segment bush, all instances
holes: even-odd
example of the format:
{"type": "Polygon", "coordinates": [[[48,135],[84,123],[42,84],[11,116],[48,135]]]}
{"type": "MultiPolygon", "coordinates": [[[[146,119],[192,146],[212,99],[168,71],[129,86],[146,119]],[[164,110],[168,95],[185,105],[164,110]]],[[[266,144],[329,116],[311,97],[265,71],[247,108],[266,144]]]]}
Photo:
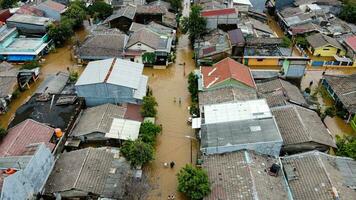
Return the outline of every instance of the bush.
{"type": "Polygon", "coordinates": [[[202,199],[210,193],[210,185],[207,173],[204,170],[196,168],[191,165],[186,165],[185,167],[181,169],[177,175],[178,177],[178,191],[184,193],[189,199],[194,200],[200,200],[202,199]]]}
{"type": "Polygon", "coordinates": [[[20,96],[21,92],[20,89],[17,88],[12,94],[12,99],[16,99],[20,96]]]}
{"type": "Polygon", "coordinates": [[[191,98],[192,102],[198,102],[198,78],[192,71],[188,76],[188,89],[191,95],[191,98]]]}
{"type": "Polygon", "coordinates": [[[198,103],[194,102],[191,104],[190,110],[190,114],[195,116],[198,117],[200,116],[200,112],[198,103]]]}
{"type": "Polygon", "coordinates": [[[289,40],[291,39],[286,36],[284,36],[283,39],[282,44],[279,46],[287,48],[291,46],[292,42],[293,41],[289,40]]]}
{"type": "Polygon", "coordinates": [[[0,141],[1,139],[2,141],[3,137],[4,139],[7,134],[7,130],[1,127],[0,128],[0,141]]]}
{"type": "Polygon", "coordinates": [[[144,117],[156,117],[157,113],[156,105],[157,106],[158,106],[158,102],[157,104],[155,97],[154,97],[150,95],[148,96],[143,97],[143,102],[141,110],[141,115],[144,117]]]}
{"type": "Polygon", "coordinates": [[[153,146],[155,145],[157,135],[161,132],[161,127],[150,122],[144,122],[143,124],[142,122],[140,129],[139,138],[144,142],[153,146]]]}
{"type": "Polygon", "coordinates": [[[76,71],[70,71],[69,77],[69,81],[72,83],[74,83],[78,80],[79,76],[79,73],[76,71]]]}
{"type": "Polygon", "coordinates": [[[297,36],[295,40],[295,43],[304,49],[306,49],[308,46],[308,40],[307,42],[306,37],[301,36],[297,36]]]}
{"type": "Polygon", "coordinates": [[[94,15],[101,20],[105,19],[110,16],[113,12],[113,8],[108,4],[103,1],[95,1],[93,4],[88,7],[89,14],[92,16],[94,16],[94,15]]]}
{"type": "Polygon", "coordinates": [[[337,135],[336,138],[336,142],[337,148],[336,155],[340,156],[344,156],[349,157],[355,160],[356,158],[356,137],[354,136],[345,136],[341,137],[337,135]]]}
{"type": "Polygon", "coordinates": [[[150,145],[143,142],[142,140],[138,139],[139,140],[131,141],[126,141],[121,148],[121,152],[130,163],[133,167],[141,166],[145,164],[154,159],[154,148],[150,145]]]}
{"type": "Polygon", "coordinates": [[[339,15],[340,18],[348,22],[355,24],[356,22],[356,2],[351,1],[347,1],[345,5],[344,4],[339,15]]]}
{"type": "Polygon", "coordinates": [[[42,66],[40,64],[38,61],[30,61],[32,62],[27,62],[20,68],[23,69],[27,69],[29,70],[34,69],[42,66]]]}

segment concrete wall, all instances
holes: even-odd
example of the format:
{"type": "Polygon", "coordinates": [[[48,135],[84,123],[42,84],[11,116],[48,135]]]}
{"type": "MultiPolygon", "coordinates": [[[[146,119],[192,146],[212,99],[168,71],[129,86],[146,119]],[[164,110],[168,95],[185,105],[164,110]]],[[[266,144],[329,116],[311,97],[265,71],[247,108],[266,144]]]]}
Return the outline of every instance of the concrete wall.
{"type": "Polygon", "coordinates": [[[230,87],[230,86],[232,87],[239,88],[247,90],[255,91],[255,89],[248,86],[242,83],[231,78],[232,79],[228,79],[220,83],[214,85],[208,88],[204,89],[205,91],[209,91],[222,88],[230,87]]]}
{"type": "Polygon", "coordinates": [[[262,142],[258,143],[242,144],[228,146],[212,147],[205,148],[201,148],[201,151],[206,154],[219,154],[223,153],[232,152],[245,149],[249,150],[253,150],[262,154],[269,155],[276,157],[280,156],[280,152],[283,142],[284,141],[273,141],[271,142],[262,142]]]}
{"type": "Polygon", "coordinates": [[[41,191],[53,167],[54,163],[54,158],[49,149],[42,144],[39,148],[36,153],[32,158],[24,170],[19,171],[12,175],[5,178],[4,181],[1,194],[1,199],[30,199],[34,195],[41,191]]]}
{"type": "Polygon", "coordinates": [[[133,89],[131,88],[105,83],[97,83],[99,84],[95,84],[76,86],[76,91],[77,89],[78,96],[86,98],[85,99],[87,107],[88,106],[94,106],[101,105],[107,103],[111,103],[115,104],[120,103],[133,103],[137,104],[138,102],[133,97],[133,89]]]}
{"type": "Polygon", "coordinates": [[[332,46],[328,45],[322,47],[320,47],[316,49],[310,49],[310,51],[314,56],[318,56],[321,55],[319,56],[331,57],[335,55],[337,55],[343,56],[347,53],[346,52],[342,50],[337,54],[338,49],[332,46]]]}
{"type": "Polygon", "coordinates": [[[259,59],[255,58],[248,58],[246,65],[251,66],[278,66],[279,64],[279,59],[277,58],[263,58],[259,59]]]}

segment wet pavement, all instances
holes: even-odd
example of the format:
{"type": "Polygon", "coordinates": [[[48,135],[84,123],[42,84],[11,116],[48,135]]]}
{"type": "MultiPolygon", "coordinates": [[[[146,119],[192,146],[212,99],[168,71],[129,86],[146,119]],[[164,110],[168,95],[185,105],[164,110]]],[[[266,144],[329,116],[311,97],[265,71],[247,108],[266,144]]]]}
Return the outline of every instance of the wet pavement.
{"type": "Polygon", "coordinates": [[[192,58],[193,53],[189,46],[188,39],[186,35],[179,37],[179,43],[177,49],[177,58],[175,64],[170,65],[167,69],[162,70],[149,68],[145,68],[144,72],[149,78],[149,87],[153,90],[153,94],[157,100],[158,104],[158,110],[157,123],[162,124],[163,128],[162,134],[158,138],[155,159],[145,170],[151,179],[153,188],[149,196],[149,200],[154,200],[167,199],[168,195],[175,194],[178,199],[184,199],[183,196],[177,193],[177,179],[176,175],[180,168],[191,162],[191,155],[190,146],[192,141],[193,149],[193,162],[195,163],[197,151],[197,146],[196,141],[188,138],[186,136],[194,137],[194,133],[191,128],[192,127],[186,123],[189,116],[188,107],[190,103],[190,95],[187,89],[187,75],[196,68],[192,58]],[[164,162],[168,162],[174,161],[176,165],[173,169],[164,167],[164,162]],[[185,67],[182,63],[186,63],[185,67]]]}

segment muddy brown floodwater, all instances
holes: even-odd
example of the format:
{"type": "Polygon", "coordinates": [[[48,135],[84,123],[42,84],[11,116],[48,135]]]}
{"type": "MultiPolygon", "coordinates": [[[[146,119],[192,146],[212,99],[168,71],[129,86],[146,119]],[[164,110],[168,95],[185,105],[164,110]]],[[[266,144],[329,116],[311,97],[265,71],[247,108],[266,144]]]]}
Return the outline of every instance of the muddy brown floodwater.
{"type": "MultiPolygon", "coordinates": [[[[80,73],[82,72],[82,68],[77,66],[72,58],[71,49],[73,43],[69,42],[64,47],[58,48],[53,52],[50,53],[44,57],[44,61],[42,64],[41,73],[39,78],[35,84],[31,84],[29,89],[21,93],[19,97],[11,102],[9,106],[8,112],[0,116],[0,126],[6,128],[14,115],[17,109],[29,99],[33,94],[42,81],[50,74],[55,74],[60,71],[67,71],[67,68],[78,71],[80,73]]],[[[78,38],[81,42],[87,34],[87,33],[84,27],[76,32],[75,38],[78,38]]]]}
{"type": "Polygon", "coordinates": [[[191,162],[191,157],[190,146],[192,141],[193,147],[193,162],[195,163],[197,151],[197,145],[195,140],[191,140],[185,136],[193,137],[194,133],[191,128],[186,122],[189,116],[188,107],[190,103],[190,95],[187,89],[187,75],[196,68],[192,57],[193,53],[189,46],[187,36],[184,35],[179,37],[179,43],[177,49],[177,58],[175,64],[170,65],[167,69],[162,70],[149,68],[144,68],[144,74],[149,76],[149,87],[153,90],[153,94],[157,100],[158,104],[158,110],[157,123],[162,124],[163,128],[162,134],[158,138],[156,149],[155,159],[145,170],[149,176],[153,187],[148,199],[153,200],[166,200],[169,194],[175,194],[176,199],[182,200],[185,198],[177,192],[177,179],[176,175],[182,167],[191,162]],[[164,167],[164,163],[174,161],[176,165],[173,169],[164,167]],[[181,104],[178,102],[181,98],[181,104]],[[183,64],[185,62],[185,68],[183,64]]]}

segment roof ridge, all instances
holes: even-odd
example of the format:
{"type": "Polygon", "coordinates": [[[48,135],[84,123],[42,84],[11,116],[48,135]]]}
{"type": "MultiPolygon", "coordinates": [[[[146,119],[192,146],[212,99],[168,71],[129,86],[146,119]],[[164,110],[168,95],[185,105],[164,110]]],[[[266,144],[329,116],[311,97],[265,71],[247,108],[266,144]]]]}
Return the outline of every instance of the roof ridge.
{"type": "Polygon", "coordinates": [[[319,163],[323,169],[331,186],[333,190],[333,188],[337,189],[336,188],[333,184],[332,179],[331,181],[330,175],[327,170],[325,166],[323,161],[322,160],[320,155],[318,151],[315,151],[314,154],[314,156],[317,156],[317,159],[319,163]]]}
{"type": "Polygon", "coordinates": [[[299,120],[303,127],[303,131],[307,136],[309,140],[309,141],[313,141],[313,138],[312,138],[310,133],[309,130],[304,123],[303,119],[301,118],[303,117],[301,117],[299,112],[295,106],[292,106],[292,109],[296,112],[298,120],[299,120]]]}
{"type": "Polygon", "coordinates": [[[80,177],[85,164],[87,161],[88,156],[91,149],[92,149],[90,146],[88,149],[87,147],[86,157],[85,155],[84,161],[81,166],[80,170],[77,177],[76,178],[76,179],[73,185],[73,188],[70,189],[72,189],[75,188],[80,177]]]}

